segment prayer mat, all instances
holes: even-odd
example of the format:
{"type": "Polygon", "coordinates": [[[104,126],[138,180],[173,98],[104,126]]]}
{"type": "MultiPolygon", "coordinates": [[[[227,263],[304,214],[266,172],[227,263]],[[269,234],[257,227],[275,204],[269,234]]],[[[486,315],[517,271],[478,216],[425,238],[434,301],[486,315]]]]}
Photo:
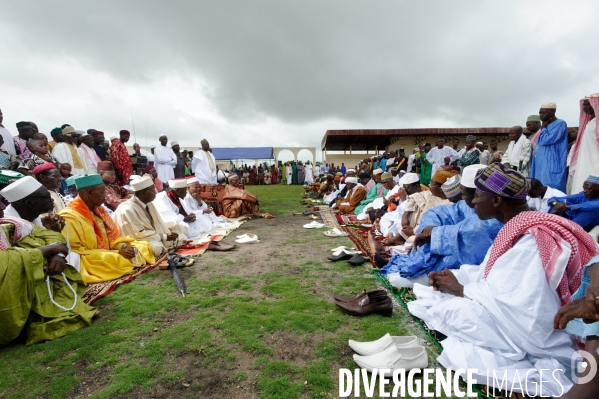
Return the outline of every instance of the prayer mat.
{"type": "Polygon", "coordinates": [[[337,228],[339,229],[340,227],[336,217],[336,214],[332,212],[331,208],[328,206],[318,206],[318,212],[319,212],[324,224],[326,228],[330,229],[337,228]]]}
{"type": "MultiPolygon", "coordinates": [[[[390,295],[394,297],[405,310],[409,312],[407,305],[408,303],[417,299],[410,288],[400,287],[402,288],[395,287],[390,283],[386,277],[381,275],[378,269],[374,268],[372,272],[381,285],[388,290],[390,295]]],[[[475,392],[477,392],[479,398],[498,399],[535,399],[539,397],[528,396],[524,394],[514,392],[510,395],[508,392],[502,391],[496,388],[493,396],[493,388],[485,385],[474,385],[473,388],[475,392]]],[[[430,341],[442,352],[443,348],[436,335],[436,331],[429,329],[427,325],[420,319],[410,314],[413,319],[430,341]]]]}
{"type": "MultiPolygon", "coordinates": [[[[362,251],[363,255],[369,258],[373,268],[377,266],[373,263],[374,255],[371,251],[368,241],[368,233],[373,230],[370,228],[364,228],[350,225],[346,225],[340,228],[347,233],[349,238],[356,246],[358,250],[362,251]]],[[[379,241],[383,236],[376,236],[375,240],[379,241]]],[[[385,258],[388,259],[387,255],[381,255],[385,258]]]]}
{"type": "Polygon", "coordinates": [[[205,243],[201,244],[197,246],[184,246],[180,248],[176,251],[177,254],[185,256],[198,256],[204,253],[207,249],[211,242],[217,242],[222,240],[225,236],[211,236],[209,241],[205,243]]]}
{"type": "Polygon", "coordinates": [[[135,279],[138,276],[157,267],[166,258],[166,254],[154,264],[138,268],[131,274],[123,276],[117,279],[100,283],[89,284],[87,289],[82,299],[87,304],[91,306],[97,300],[109,294],[119,285],[128,283],[135,279]]]}

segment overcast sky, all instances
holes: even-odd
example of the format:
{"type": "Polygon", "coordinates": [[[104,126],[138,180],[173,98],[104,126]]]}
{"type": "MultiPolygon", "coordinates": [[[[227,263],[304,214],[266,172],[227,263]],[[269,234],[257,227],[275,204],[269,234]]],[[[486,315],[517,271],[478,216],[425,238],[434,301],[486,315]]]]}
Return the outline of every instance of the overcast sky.
{"type": "Polygon", "coordinates": [[[281,1],[80,1],[0,1],[0,106],[5,116],[4,125],[16,135],[15,122],[22,120],[36,121],[43,133],[66,122],[78,129],[96,128],[111,136],[125,127],[133,133],[132,116],[139,143],[157,144],[162,133],[186,146],[199,146],[200,139],[207,138],[213,146],[319,146],[326,129],[457,127],[483,127],[520,125],[546,101],[556,101],[559,115],[571,126],[578,126],[578,100],[585,95],[599,91],[599,55],[596,42],[599,1],[525,1],[281,1]]]}

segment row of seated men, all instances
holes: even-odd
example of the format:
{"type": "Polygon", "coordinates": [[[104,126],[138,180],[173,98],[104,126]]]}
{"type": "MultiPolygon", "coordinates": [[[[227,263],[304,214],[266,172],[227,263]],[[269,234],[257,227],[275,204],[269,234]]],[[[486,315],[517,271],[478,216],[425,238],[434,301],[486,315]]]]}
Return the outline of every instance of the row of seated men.
{"type": "MultiPolygon", "coordinates": [[[[573,397],[579,397],[579,386],[573,387],[570,371],[577,340],[586,340],[587,350],[599,361],[596,349],[599,345],[599,280],[599,248],[597,241],[599,218],[599,176],[588,176],[581,193],[568,196],[499,163],[487,166],[475,164],[464,168],[461,176],[440,169],[432,177],[430,186],[423,186],[415,173],[406,173],[397,181],[391,173],[374,173],[373,178],[361,174],[360,181],[348,171],[344,187],[335,183],[331,193],[346,191],[340,198],[329,198],[340,212],[349,214],[348,208],[363,206],[353,216],[375,221],[369,236],[370,249],[375,264],[394,286],[412,288],[417,300],[408,304],[410,312],[423,320],[442,339],[443,351],[438,360],[443,366],[454,369],[479,369],[478,381],[487,381],[486,370],[494,370],[509,387],[519,383],[538,384],[543,379],[543,394],[558,395],[571,389],[573,397]],[[543,368],[557,377],[548,382],[544,380],[543,368]],[[361,200],[351,198],[360,191],[361,200]]],[[[360,302],[369,307],[377,301],[374,297],[360,302]]]]}
{"type": "MultiPolygon", "coordinates": [[[[106,194],[113,182],[108,164],[101,174],[74,176],[67,179],[70,195],[64,196],[57,193],[62,179],[54,163],[47,163],[34,168],[33,176],[24,176],[12,171],[0,171],[2,202],[0,206],[0,276],[0,302],[7,305],[0,308],[0,325],[5,326],[0,333],[0,345],[8,343],[20,336],[29,344],[57,338],[90,323],[96,310],[81,301],[87,284],[112,280],[131,273],[138,267],[154,263],[166,253],[228,225],[239,216],[265,216],[259,212],[257,198],[238,186],[239,179],[230,178],[223,205],[230,217],[218,217],[199,195],[199,184],[196,177],[170,181],[168,190],[157,194],[154,182],[149,175],[130,181],[130,191],[121,187],[117,194],[121,197],[113,212],[106,204],[106,194]],[[46,286],[46,278],[52,286],[49,292],[46,286]]],[[[211,241],[208,249],[222,251],[235,247],[211,241]]]]}

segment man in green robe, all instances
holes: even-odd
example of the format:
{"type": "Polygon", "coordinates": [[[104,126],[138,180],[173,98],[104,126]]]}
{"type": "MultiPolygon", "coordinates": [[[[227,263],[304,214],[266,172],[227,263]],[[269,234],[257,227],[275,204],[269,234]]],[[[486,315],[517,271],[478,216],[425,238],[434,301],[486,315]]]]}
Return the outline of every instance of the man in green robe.
{"type": "MultiPolygon", "coordinates": [[[[26,177],[10,185],[0,192],[10,203],[22,218],[4,217],[2,205],[0,217],[0,324],[0,345],[5,345],[21,335],[27,345],[58,338],[91,323],[96,310],[83,302],[82,297],[87,289],[80,275],[73,267],[66,264],[65,256],[68,252],[65,238],[58,232],[32,224],[40,215],[53,209],[52,199],[46,189],[32,177],[26,177]],[[49,276],[51,297],[47,287],[46,276],[49,276]],[[75,296],[68,285],[76,292],[75,296]]],[[[59,216],[46,216],[40,220],[43,225],[60,230],[62,222],[59,216]]]]}
{"type": "Polygon", "coordinates": [[[298,166],[296,162],[294,161],[292,164],[292,184],[298,184],[298,166]]]}
{"type": "Polygon", "coordinates": [[[383,186],[381,180],[382,169],[378,168],[372,172],[372,178],[375,182],[375,185],[369,190],[365,199],[361,201],[359,205],[355,209],[353,214],[358,215],[363,211],[365,207],[377,198],[383,195],[383,186]]]}
{"type": "Polygon", "coordinates": [[[432,172],[432,165],[427,159],[427,154],[431,151],[431,147],[430,143],[426,143],[424,147],[425,152],[422,155],[420,159],[421,163],[420,184],[427,186],[430,184],[432,172]]]}

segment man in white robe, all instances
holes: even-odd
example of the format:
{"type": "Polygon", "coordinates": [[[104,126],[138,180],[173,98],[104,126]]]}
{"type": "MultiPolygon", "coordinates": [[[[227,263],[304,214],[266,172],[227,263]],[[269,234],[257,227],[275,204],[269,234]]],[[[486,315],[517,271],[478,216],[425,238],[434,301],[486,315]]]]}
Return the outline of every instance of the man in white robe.
{"type": "Polygon", "coordinates": [[[313,174],[314,178],[318,178],[320,175],[321,169],[319,165],[315,165],[313,169],[313,174]]]}
{"type": "Polygon", "coordinates": [[[217,184],[217,172],[215,158],[209,150],[210,148],[209,142],[204,138],[201,142],[202,147],[200,150],[196,151],[192,160],[192,168],[201,185],[202,184],[217,184]]]}
{"type": "Polygon", "coordinates": [[[291,185],[292,183],[292,179],[293,169],[291,164],[288,164],[286,167],[286,175],[287,185],[291,185]]]}
{"type": "Polygon", "coordinates": [[[414,284],[414,293],[419,299],[408,304],[409,312],[422,319],[428,327],[446,336],[442,342],[443,352],[437,360],[446,368],[479,369],[473,377],[494,386],[501,384],[518,393],[526,387],[543,386],[542,396],[560,396],[572,386],[569,376],[569,368],[575,346],[571,336],[563,331],[553,329],[553,320],[562,303],[570,298],[569,290],[576,289],[576,277],[582,275],[582,257],[599,252],[597,246],[580,227],[565,219],[552,215],[528,211],[526,195],[531,185],[523,175],[495,162],[481,171],[476,177],[475,211],[481,220],[496,219],[505,224],[480,266],[463,264],[459,269],[429,273],[431,287],[414,284]],[[540,250],[540,245],[546,245],[545,251],[540,250]],[[575,241],[580,247],[572,249],[575,241]]]}
{"type": "Polygon", "coordinates": [[[313,173],[313,167],[310,161],[306,161],[305,167],[305,183],[307,184],[311,184],[314,182],[313,173]]]}
{"type": "Polygon", "coordinates": [[[529,176],[530,166],[530,161],[532,157],[532,144],[523,133],[523,128],[520,126],[513,126],[509,132],[510,142],[507,151],[502,155],[501,162],[507,166],[519,171],[526,176],[529,176]]]}
{"type": "Polygon", "coordinates": [[[162,182],[167,182],[174,178],[174,168],[178,162],[177,157],[170,147],[167,146],[168,138],[166,135],[162,135],[159,139],[161,145],[157,146],[154,150],[154,167],[157,171],[158,177],[162,182]]]}
{"type": "Polygon", "coordinates": [[[458,153],[452,148],[444,145],[444,139],[440,137],[437,141],[437,146],[433,148],[427,153],[426,158],[432,165],[432,169],[431,176],[435,173],[437,169],[443,166],[445,157],[450,157],[450,163],[456,161],[458,158],[458,153]]]}
{"type": "Polygon", "coordinates": [[[550,206],[548,203],[548,199],[555,197],[565,197],[566,194],[556,189],[552,188],[548,186],[544,186],[539,180],[532,178],[531,181],[531,188],[527,198],[527,202],[530,209],[534,211],[539,211],[544,213],[548,213],[550,206]]]}
{"type": "Polygon", "coordinates": [[[71,165],[72,169],[72,175],[83,175],[87,174],[86,164],[84,162],[81,157],[82,153],[73,143],[75,140],[73,136],[76,133],[74,128],[70,126],[66,126],[62,131],[62,133],[53,135],[54,139],[57,143],[52,150],[52,155],[60,164],[67,163],[71,165]]]}
{"type": "Polygon", "coordinates": [[[174,223],[169,227],[163,220],[155,205],[151,202],[156,198],[156,192],[153,181],[150,176],[146,176],[130,182],[136,195],[119,205],[114,213],[113,218],[121,230],[123,235],[127,235],[141,241],[146,241],[151,244],[154,254],[157,259],[168,251],[173,250],[184,243],[186,238],[180,226],[174,223]]]}
{"type": "Polygon", "coordinates": [[[196,216],[196,223],[201,224],[204,231],[209,231],[214,228],[221,227],[226,227],[231,224],[222,220],[222,218],[216,216],[211,207],[210,207],[201,199],[200,192],[200,185],[199,180],[195,177],[192,178],[187,179],[187,192],[181,203],[183,207],[188,214],[194,213],[196,216]]]}
{"type": "Polygon", "coordinates": [[[578,193],[582,191],[585,182],[589,175],[599,175],[599,127],[596,122],[596,113],[599,112],[599,92],[586,97],[580,101],[581,115],[580,119],[582,122],[579,127],[579,132],[575,143],[571,150],[571,154],[569,162],[569,173],[572,179],[572,184],[569,193],[578,193]]]}
{"type": "Polygon", "coordinates": [[[97,165],[101,160],[93,148],[93,137],[84,131],[80,130],[76,130],[77,133],[81,135],[82,142],[78,149],[78,152],[83,162],[85,163],[87,174],[94,174],[98,173],[97,169],[97,165]]]}
{"type": "MultiPolygon", "coordinates": [[[[187,195],[187,184],[186,179],[170,180],[169,183],[170,191],[158,193],[153,203],[166,223],[172,222],[181,226],[186,237],[191,240],[196,240],[200,238],[205,238],[207,232],[211,230],[207,225],[201,223],[198,219],[196,213],[188,213],[183,206],[182,201],[187,195]]],[[[228,245],[212,242],[208,249],[213,250],[224,251],[229,250],[235,247],[234,245],[228,245]]]]}

